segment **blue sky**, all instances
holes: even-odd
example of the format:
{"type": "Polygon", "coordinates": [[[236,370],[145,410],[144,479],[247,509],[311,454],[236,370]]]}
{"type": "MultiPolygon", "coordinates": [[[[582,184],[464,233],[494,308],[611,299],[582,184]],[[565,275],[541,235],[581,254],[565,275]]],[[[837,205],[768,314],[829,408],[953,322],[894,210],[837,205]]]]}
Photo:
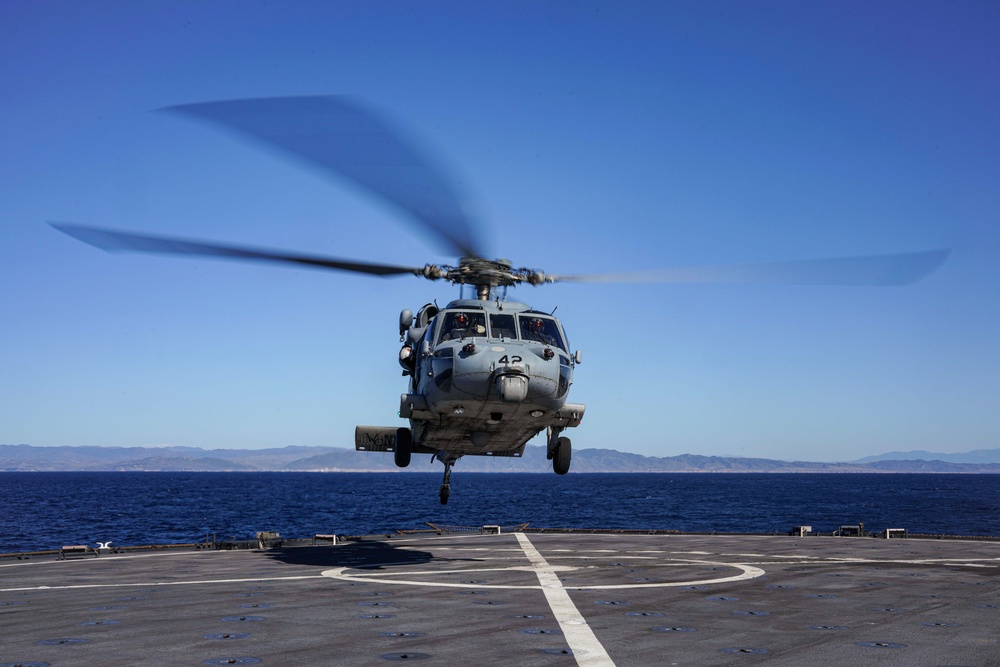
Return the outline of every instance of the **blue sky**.
{"type": "Polygon", "coordinates": [[[346,93],[362,98],[412,134],[469,193],[491,253],[522,265],[565,274],[842,256],[952,248],[944,267],[917,285],[893,288],[742,285],[557,285],[519,288],[512,296],[561,316],[573,346],[584,351],[570,399],[589,405],[573,444],[664,456],[687,453],[840,461],[899,448],[957,451],[1000,446],[1000,167],[1000,9],[988,2],[590,2],[74,3],[8,1],[0,10],[0,443],[41,445],[352,446],[354,424],[394,425],[403,383],[396,360],[398,311],[458,295],[445,284],[213,261],[102,253],[47,227],[54,220],[395,263],[455,262],[386,206],[355,189],[187,119],[154,111],[169,105],[245,97],[346,93]]]}

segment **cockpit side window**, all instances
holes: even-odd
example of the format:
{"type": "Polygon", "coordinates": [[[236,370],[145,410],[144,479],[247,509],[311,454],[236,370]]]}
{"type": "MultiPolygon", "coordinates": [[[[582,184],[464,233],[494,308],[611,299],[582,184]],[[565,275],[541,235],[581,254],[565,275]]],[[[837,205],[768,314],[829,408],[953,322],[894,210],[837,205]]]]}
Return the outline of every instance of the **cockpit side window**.
{"type": "Polygon", "coordinates": [[[518,316],[522,340],[538,342],[547,345],[555,346],[561,349],[565,349],[559,329],[554,319],[530,314],[518,316]]]}
{"type": "Polygon", "coordinates": [[[465,338],[486,335],[486,327],[485,314],[481,312],[453,311],[446,311],[443,317],[440,342],[452,340],[460,340],[465,338]]]}
{"type": "Polygon", "coordinates": [[[434,341],[437,333],[438,327],[442,319],[438,317],[434,317],[430,322],[428,329],[426,333],[426,339],[430,344],[434,341]]]}
{"type": "Polygon", "coordinates": [[[491,337],[495,338],[512,339],[516,339],[517,337],[515,326],[515,319],[514,315],[506,314],[490,314],[490,321],[491,337]]]}

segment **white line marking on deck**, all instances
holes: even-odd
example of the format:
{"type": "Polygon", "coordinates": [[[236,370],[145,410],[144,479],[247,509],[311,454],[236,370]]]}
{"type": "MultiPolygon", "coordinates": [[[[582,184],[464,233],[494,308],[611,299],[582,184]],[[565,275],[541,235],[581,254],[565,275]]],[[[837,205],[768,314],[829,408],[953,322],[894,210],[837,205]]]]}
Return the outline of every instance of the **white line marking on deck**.
{"type": "Polygon", "coordinates": [[[237,583],[254,583],[278,581],[288,581],[323,578],[323,575],[305,575],[301,576],[273,577],[265,577],[187,581],[153,582],[145,582],[101,584],[53,585],[55,586],[41,585],[37,586],[0,589],[0,592],[33,591],[38,590],[61,590],[142,587],[158,587],[192,585],[222,584],[237,583]]]}
{"type": "Polygon", "coordinates": [[[581,667],[614,667],[614,663],[573,602],[554,569],[537,550],[524,533],[514,533],[521,547],[534,569],[547,601],[578,663],[581,667]]]}

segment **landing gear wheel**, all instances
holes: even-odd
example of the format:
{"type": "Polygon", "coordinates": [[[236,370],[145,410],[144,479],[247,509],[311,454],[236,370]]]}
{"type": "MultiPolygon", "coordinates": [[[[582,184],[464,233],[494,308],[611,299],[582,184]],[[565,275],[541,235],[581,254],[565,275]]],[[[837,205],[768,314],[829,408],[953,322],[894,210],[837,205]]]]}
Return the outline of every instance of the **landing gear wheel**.
{"type": "Polygon", "coordinates": [[[406,428],[398,428],[396,431],[394,447],[394,457],[395,463],[398,467],[403,468],[407,467],[410,463],[412,451],[412,437],[410,429],[406,428]]]}
{"type": "Polygon", "coordinates": [[[553,468],[556,474],[563,475],[569,471],[570,467],[572,452],[570,439],[565,437],[558,438],[553,459],[553,468]]]}
{"type": "Polygon", "coordinates": [[[443,482],[440,491],[440,501],[442,505],[447,504],[450,493],[450,482],[451,468],[454,462],[451,458],[443,460],[445,468],[443,482]]]}

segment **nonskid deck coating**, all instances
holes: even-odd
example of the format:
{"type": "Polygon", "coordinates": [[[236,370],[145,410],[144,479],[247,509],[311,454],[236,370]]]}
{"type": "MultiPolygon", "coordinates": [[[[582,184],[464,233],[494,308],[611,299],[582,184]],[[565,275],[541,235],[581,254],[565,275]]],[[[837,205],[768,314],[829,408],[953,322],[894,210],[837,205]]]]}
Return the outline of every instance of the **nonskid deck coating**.
{"type": "Polygon", "coordinates": [[[293,547],[263,551],[185,551],[54,560],[0,561],[0,665],[199,665],[203,664],[376,665],[415,661],[421,664],[600,665],[1000,665],[1000,544],[968,541],[812,537],[518,534],[416,536],[364,540],[335,546],[293,547]]]}

